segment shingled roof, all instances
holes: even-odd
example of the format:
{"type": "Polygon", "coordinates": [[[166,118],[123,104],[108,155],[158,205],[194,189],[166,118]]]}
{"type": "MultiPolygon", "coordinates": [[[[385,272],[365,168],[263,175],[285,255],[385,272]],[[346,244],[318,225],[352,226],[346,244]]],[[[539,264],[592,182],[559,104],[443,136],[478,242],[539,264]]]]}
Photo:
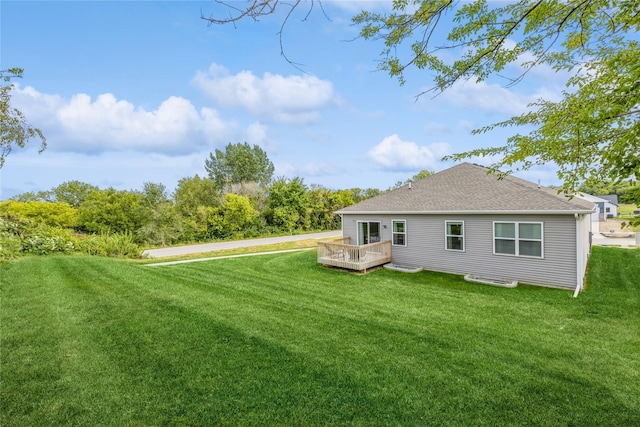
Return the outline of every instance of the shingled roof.
{"type": "Polygon", "coordinates": [[[496,174],[489,174],[487,168],[469,163],[463,163],[440,172],[337,211],[340,214],[401,214],[482,213],[502,213],[557,214],[590,213],[596,208],[594,204],[578,198],[569,199],[555,190],[544,187],[510,175],[505,176],[500,180],[496,174]]]}

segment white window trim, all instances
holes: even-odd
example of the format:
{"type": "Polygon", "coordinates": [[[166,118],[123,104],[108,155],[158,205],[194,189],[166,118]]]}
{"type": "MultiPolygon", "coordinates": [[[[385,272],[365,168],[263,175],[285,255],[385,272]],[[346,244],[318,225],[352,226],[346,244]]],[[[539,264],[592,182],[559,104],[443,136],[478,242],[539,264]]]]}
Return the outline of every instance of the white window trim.
{"type": "Polygon", "coordinates": [[[465,226],[465,222],[462,220],[445,220],[445,238],[444,236],[445,249],[446,251],[461,252],[466,252],[465,226]],[[449,235],[447,231],[448,227],[447,228],[448,223],[458,223],[462,224],[462,235],[449,235]],[[448,248],[448,237],[462,237],[462,249],[452,249],[448,248]]]}
{"type": "Polygon", "coordinates": [[[535,221],[493,221],[492,227],[493,243],[493,254],[500,256],[519,257],[523,258],[544,259],[544,223],[535,221]],[[519,224],[539,224],[541,228],[541,239],[528,239],[526,238],[520,239],[519,234],[519,224]],[[519,241],[525,241],[540,242],[541,246],[541,256],[523,255],[519,255],[519,241]],[[514,224],[515,228],[515,238],[508,238],[496,237],[495,232],[495,223],[505,223],[514,224]],[[507,240],[511,240],[515,241],[515,254],[496,253],[496,239],[507,240]]]}
{"type": "Polygon", "coordinates": [[[392,246],[401,247],[407,247],[407,221],[404,219],[392,219],[391,224],[391,238],[392,246]],[[394,232],[394,228],[393,226],[395,222],[400,222],[404,223],[404,232],[402,233],[398,233],[394,232]],[[403,234],[404,236],[404,243],[403,245],[399,245],[394,243],[394,234],[403,234]]]}

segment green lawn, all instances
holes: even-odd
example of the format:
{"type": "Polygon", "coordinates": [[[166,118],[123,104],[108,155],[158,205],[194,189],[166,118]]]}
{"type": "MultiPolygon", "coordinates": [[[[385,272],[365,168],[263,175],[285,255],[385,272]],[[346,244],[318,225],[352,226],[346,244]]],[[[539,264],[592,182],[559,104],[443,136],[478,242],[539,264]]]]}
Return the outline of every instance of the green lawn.
{"type": "Polygon", "coordinates": [[[314,252],[291,253],[149,268],[134,262],[86,257],[33,257],[2,266],[0,295],[1,369],[0,400],[1,426],[66,425],[297,425],[436,425],[639,426],[640,418],[640,250],[595,248],[590,264],[588,289],[575,300],[571,292],[526,286],[505,289],[464,282],[461,277],[427,272],[411,274],[380,270],[362,276],[317,266],[314,252]]]}

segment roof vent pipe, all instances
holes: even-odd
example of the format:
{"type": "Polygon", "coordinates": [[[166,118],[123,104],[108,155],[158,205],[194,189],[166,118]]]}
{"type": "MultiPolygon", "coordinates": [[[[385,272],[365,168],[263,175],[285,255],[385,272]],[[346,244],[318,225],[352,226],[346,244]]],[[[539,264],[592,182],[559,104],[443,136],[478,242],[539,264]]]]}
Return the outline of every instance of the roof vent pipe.
{"type": "Polygon", "coordinates": [[[411,190],[412,186],[412,182],[409,182],[408,187],[409,190],[411,190]]]}

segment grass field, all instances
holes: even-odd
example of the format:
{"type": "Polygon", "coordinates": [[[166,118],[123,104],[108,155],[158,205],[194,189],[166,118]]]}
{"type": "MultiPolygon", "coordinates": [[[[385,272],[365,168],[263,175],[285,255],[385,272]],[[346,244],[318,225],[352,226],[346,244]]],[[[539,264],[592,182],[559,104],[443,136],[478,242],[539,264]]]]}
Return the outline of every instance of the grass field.
{"type": "Polygon", "coordinates": [[[73,256],[27,258],[2,266],[0,297],[0,426],[74,425],[304,425],[437,425],[640,426],[640,250],[595,248],[590,263],[588,289],[575,300],[571,292],[527,286],[505,289],[464,282],[461,277],[427,272],[411,274],[380,270],[361,276],[320,267],[311,251],[149,268],[136,262],[73,256]]]}

